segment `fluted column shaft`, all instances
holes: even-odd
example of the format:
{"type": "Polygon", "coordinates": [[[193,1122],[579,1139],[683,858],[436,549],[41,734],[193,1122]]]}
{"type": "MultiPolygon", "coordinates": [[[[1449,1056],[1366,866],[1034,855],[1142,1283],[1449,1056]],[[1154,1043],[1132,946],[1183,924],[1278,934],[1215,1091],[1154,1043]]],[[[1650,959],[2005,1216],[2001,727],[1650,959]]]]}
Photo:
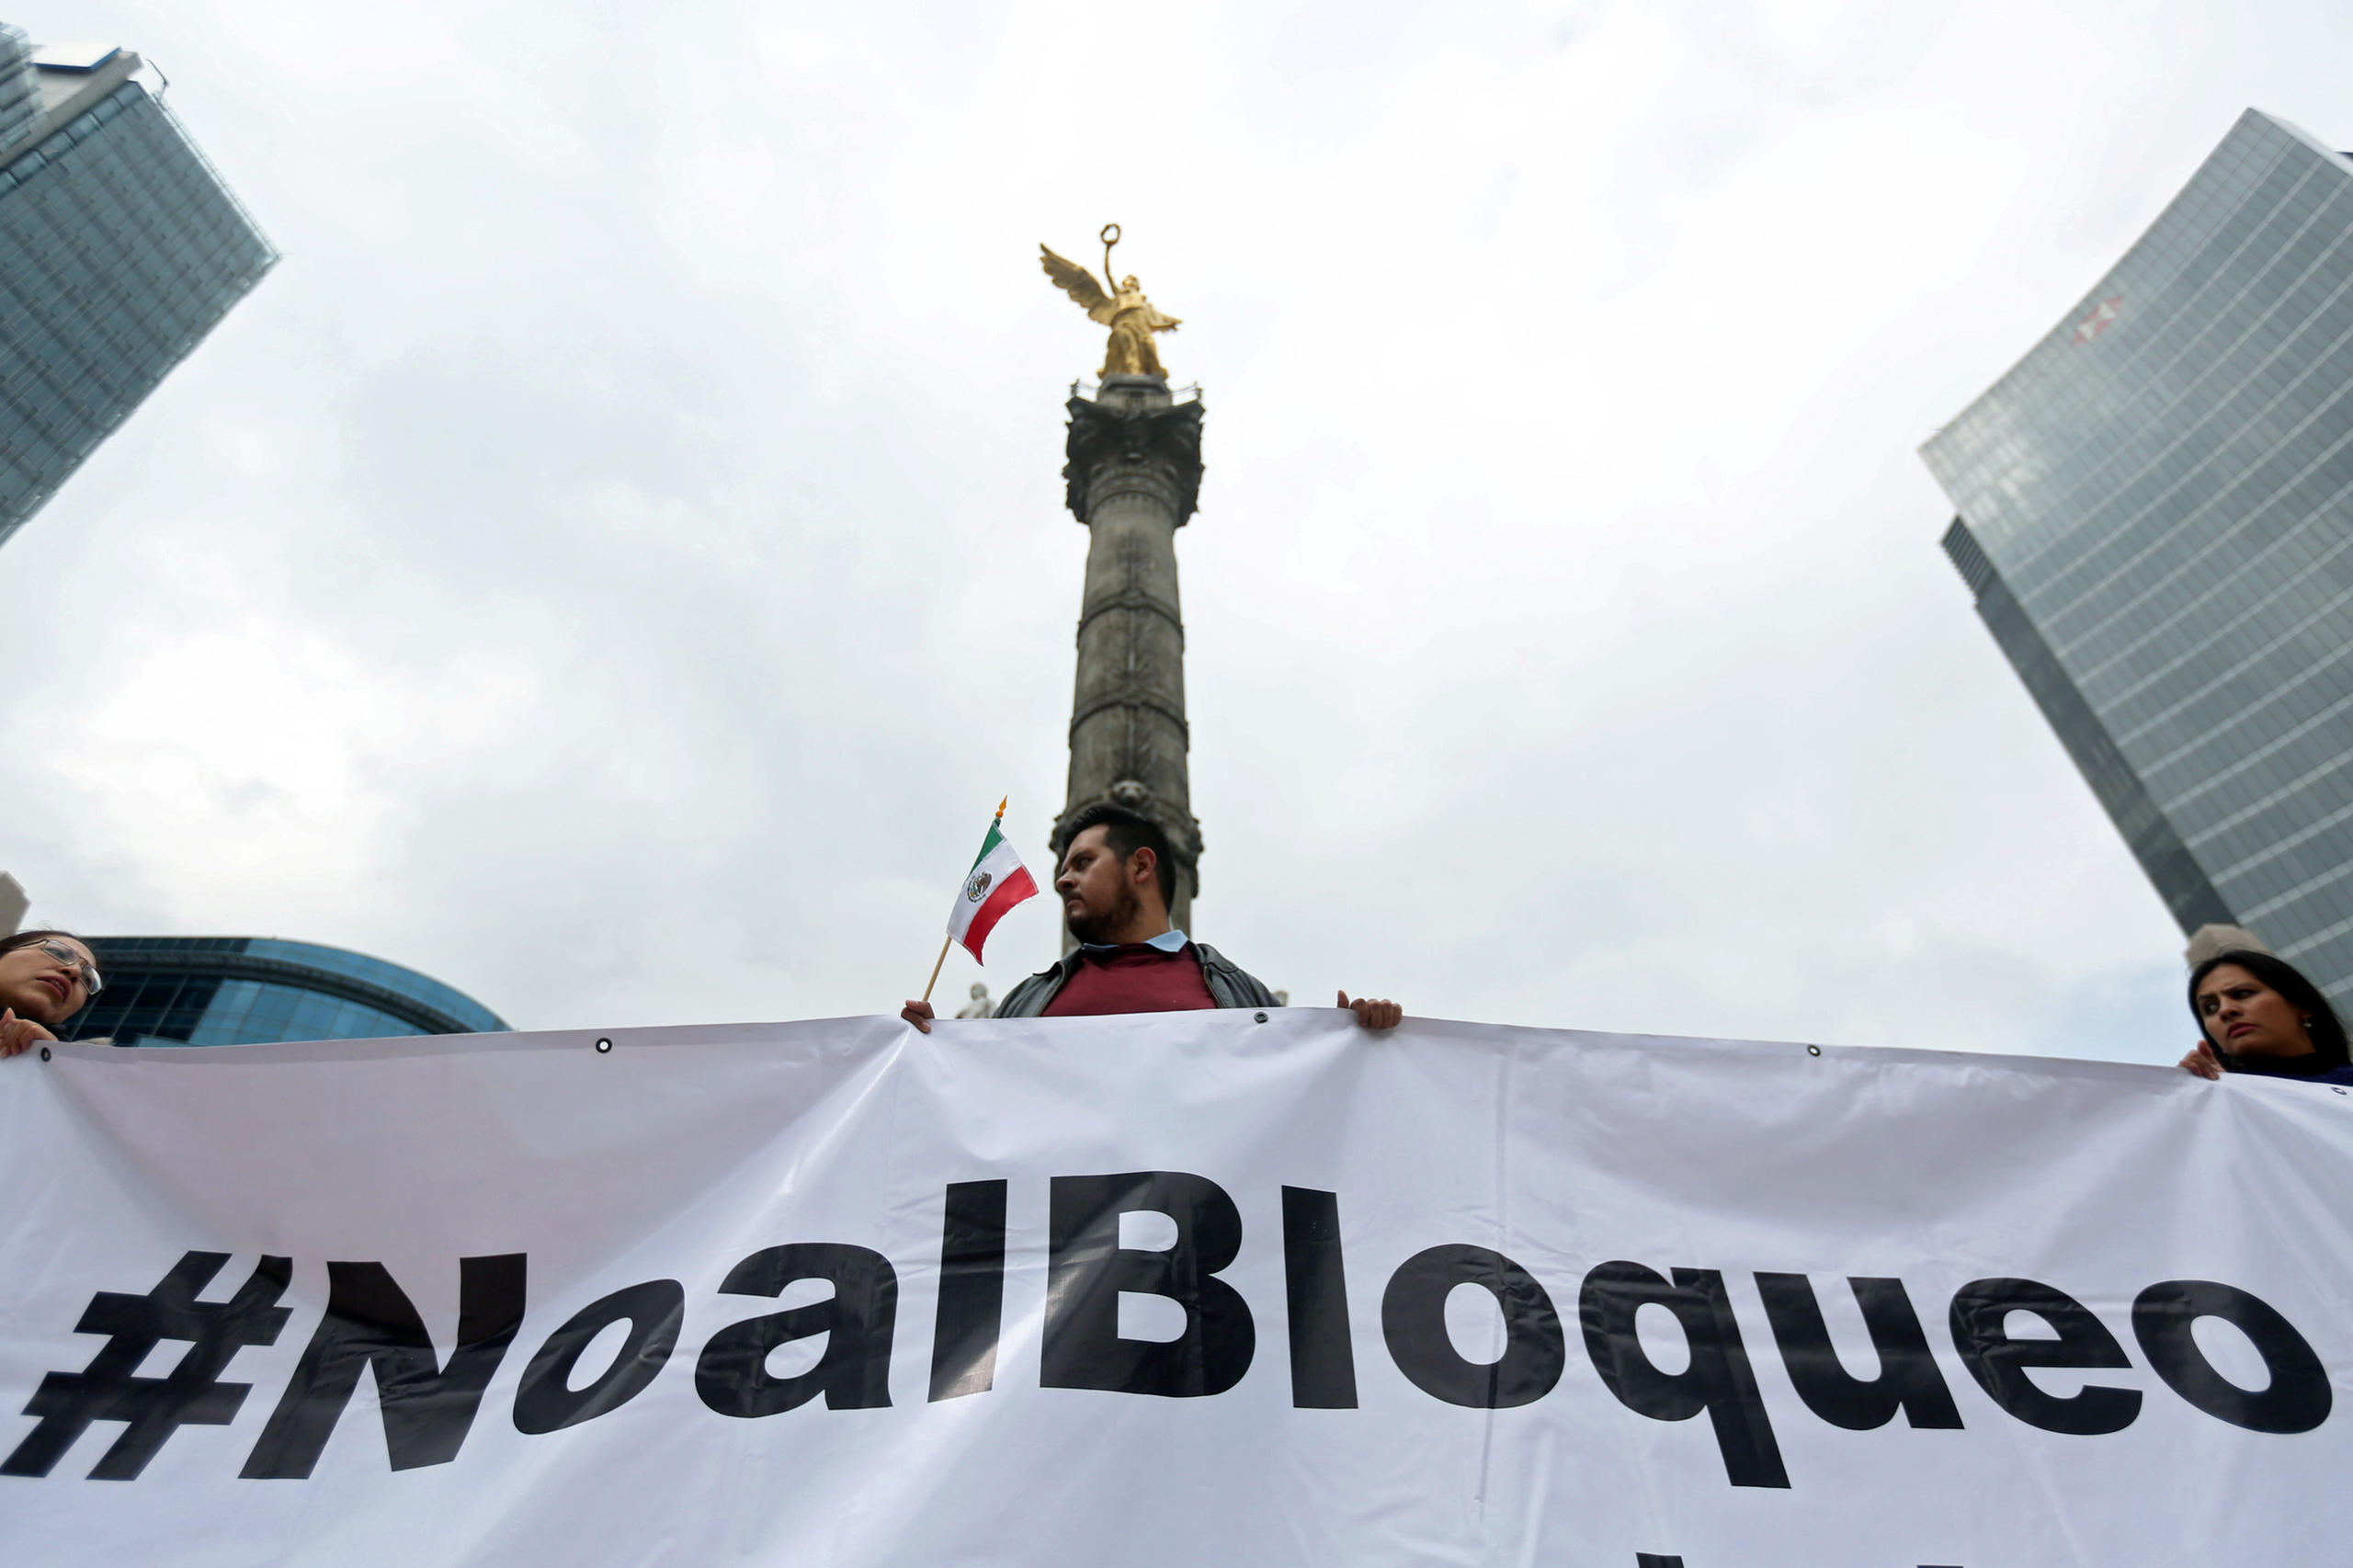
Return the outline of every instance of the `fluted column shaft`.
{"type": "Polygon", "coordinates": [[[1154,818],[1170,840],[1178,876],[1171,919],[1188,931],[1199,882],[1199,829],[1189,810],[1188,743],[1183,677],[1184,640],[1173,536],[1194,511],[1200,474],[1199,401],[1178,403],[1158,379],[1108,377],[1096,399],[1071,398],[1066,475],[1070,508],[1091,531],[1080,618],[1066,805],[1052,835],[1057,861],[1068,840],[1064,823],[1090,803],[1114,801],[1154,818]]]}

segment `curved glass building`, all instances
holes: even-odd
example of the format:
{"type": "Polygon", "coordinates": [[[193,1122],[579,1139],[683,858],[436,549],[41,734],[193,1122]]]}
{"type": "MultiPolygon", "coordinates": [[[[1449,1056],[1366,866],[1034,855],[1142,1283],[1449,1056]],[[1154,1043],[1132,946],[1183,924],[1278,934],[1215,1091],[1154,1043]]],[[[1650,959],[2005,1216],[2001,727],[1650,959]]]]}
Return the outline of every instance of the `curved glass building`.
{"type": "Polygon", "coordinates": [[[118,1045],[215,1045],[505,1031],[510,1027],[487,1008],[455,989],[415,971],[357,952],[311,943],[256,937],[98,937],[88,939],[105,981],[105,991],[61,1033],[64,1039],[109,1039],[118,1045]]]}
{"type": "Polygon", "coordinates": [[[2249,926],[2344,1004],[2353,1001],[2353,160],[2282,120],[2250,109],[2142,238],[2010,371],[1921,449],[1959,514],[1943,540],[1987,625],[2185,931],[2212,921],[2249,926]]]}

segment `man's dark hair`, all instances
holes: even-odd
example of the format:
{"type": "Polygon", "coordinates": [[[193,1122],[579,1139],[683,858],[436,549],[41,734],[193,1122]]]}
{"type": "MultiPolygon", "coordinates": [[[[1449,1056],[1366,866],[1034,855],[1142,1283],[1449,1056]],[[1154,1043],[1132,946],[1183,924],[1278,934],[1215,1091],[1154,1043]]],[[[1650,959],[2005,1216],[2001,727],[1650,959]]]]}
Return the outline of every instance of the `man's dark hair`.
{"type": "Polygon", "coordinates": [[[1142,813],[1112,802],[1100,802],[1086,807],[1070,820],[1063,843],[1063,854],[1082,833],[1097,826],[1105,828],[1105,844],[1124,864],[1138,849],[1150,848],[1155,856],[1156,878],[1165,906],[1173,909],[1176,884],[1176,867],[1166,836],[1158,824],[1142,813]]]}
{"type": "Polygon", "coordinates": [[[2241,968],[2267,986],[2281,994],[2299,1013],[2309,1017],[2308,1032],[2317,1053],[2326,1066],[2348,1065],[2348,1041],[2345,1026],[2330,1002],[2316,985],[2291,964],[2271,953],[2234,949],[2219,953],[2197,965],[2190,974],[2188,992],[2189,1007],[2203,1034],[2225,1065],[2236,1068],[2236,1062],[2222,1045],[2213,1042],[2198,1004],[2198,987],[2214,970],[2230,964],[2241,968]]]}

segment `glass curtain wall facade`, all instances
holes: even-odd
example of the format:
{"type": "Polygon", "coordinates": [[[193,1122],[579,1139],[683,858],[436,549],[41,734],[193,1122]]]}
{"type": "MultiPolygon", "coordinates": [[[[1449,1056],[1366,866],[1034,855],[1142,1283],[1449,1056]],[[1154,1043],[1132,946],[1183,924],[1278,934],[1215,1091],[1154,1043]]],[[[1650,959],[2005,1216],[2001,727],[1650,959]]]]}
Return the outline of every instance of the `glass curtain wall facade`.
{"type": "Polygon", "coordinates": [[[507,1024],[466,994],[415,971],[357,952],[309,943],[256,937],[101,937],[88,939],[106,983],[102,994],[60,1032],[63,1039],[110,1040],[116,1045],[196,1046],[506,1031],[507,1024]]]}
{"type": "Polygon", "coordinates": [[[39,74],[33,63],[33,48],[26,34],[20,28],[0,22],[0,149],[5,149],[29,134],[45,111],[39,74]]]}
{"type": "Polygon", "coordinates": [[[2353,161],[2278,119],[2250,109],[2139,242],[2014,369],[1922,449],[1924,458],[1959,512],[1943,541],[1985,622],[2185,931],[2216,920],[2248,926],[2343,1004],[2353,1003],[2353,161]]]}
{"type": "Polygon", "coordinates": [[[44,112],[13,145],[0,146],[0,543],[8,539],[275,263],[277,255],[157,98],[131,78],[138,57],[111,53],[96,72],[10,62],[0,97],[29,81],[43,91],[44,112]]]}

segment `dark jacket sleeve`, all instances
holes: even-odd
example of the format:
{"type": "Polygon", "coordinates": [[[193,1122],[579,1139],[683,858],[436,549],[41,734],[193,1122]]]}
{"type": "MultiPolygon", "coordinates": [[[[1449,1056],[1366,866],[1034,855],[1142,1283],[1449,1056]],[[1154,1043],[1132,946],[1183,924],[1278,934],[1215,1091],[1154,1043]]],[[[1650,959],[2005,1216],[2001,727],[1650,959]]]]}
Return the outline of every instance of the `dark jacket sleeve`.
{"type": "Polygon", "coordinates": [[[1212,1000],[1222,1008],[1269,1008],[1282,1006],[1270,989],[1207,944],[1195,943],[1212,1000]]]}
{"type": "Polygon", "coordinates": [[[1022,980],[997,1003],[990,1016],[996,1018],[1039,1017],[1060,989],[1064,978],[1063,967],[1056,965],[1022,980]]]}

